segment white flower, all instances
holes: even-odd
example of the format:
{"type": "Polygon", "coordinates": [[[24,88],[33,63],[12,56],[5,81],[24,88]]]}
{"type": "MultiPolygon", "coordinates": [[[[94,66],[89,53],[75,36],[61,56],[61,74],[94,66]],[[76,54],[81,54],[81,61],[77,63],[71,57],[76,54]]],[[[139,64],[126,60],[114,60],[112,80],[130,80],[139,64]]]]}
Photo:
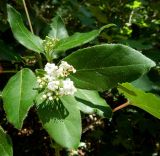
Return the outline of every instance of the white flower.
{"type": "Polygon", "coordinates": [[[59,69],[63,70],[63,74],[64,76],[68,76],[70,73],[71,72],[75,73],[76,71],[72,65],[70,65],[65,61],[61,61],[61,63],[59,67],[59,69]]]}
{"type": "Polygon", "coordinates": [[[41,83],[41,81],[42,81],[40,77],[38,75],[37,80],[38,81],[36,82],[41,83]]]}
{"type": "Polygon", "coordinates": [[[47,97],[46,93],[45,95],[44,93],[42,96],[43,99],[46,99],[47,97]]]}
{"type": "Polygon", "coordinates": [[[56,72],[57,68],[58,70],[58,65],[57,67],[54,63],[47,63],[45,66],[44,70],[46,71],[48,75],[53,75],[54,76],[56,72]]]}
{"type": "Polygon", "coordinates": [[[69,78],[65,79],[71,72],[75,73],[76,71],[73,66],[68,64],[68,63],[64,61],[63,60],[59,66],[57,66],[53,63],[48,63],[46,64],[44,70],[47,72],[41,77],[37,76],[37,81],[39,85],[39,88],[41,88],[45,90],[45,94],[42,95],[42,99],[46,99],[50,101],[55,100],[55,99],[58,100],[60,96],[67,95],[73,95],[77,90],[74,85],[72,81],[69,78]]]}
{"type": "Polygon", "coordinates": [[[39,78],[37,78],[37,82],[40,83],[43,81],[39,78]]]}
{"type": "Polygon", "coordinates": [[[49,82],[55,80],[57,78],[53,75],[49,75],[47,74],[44,76],[47,81],[49,82]]]}
{"type": "Polygon", "coordinates": [[[75,73],[76,73],[76,70],[73,66],[72,72],[75,73]]]}
{"type": "Polygon", "coordinates": [[[52,94],[53,93],[49,92],[47,94],[48,97],[52,96],[52,94]]]}
{"type": "Polygon", "coordinates": [[[43,88],[43,84],[42,86],[40,83],[39,88],[43,88]]]}
{"type": "Polygon", "coordinates": [[[72,66],[70,65],[65,61],[61,61],[61,63],[59,67],[62,67],[64,70],[70,68],[72,66]]]}
{"type": "Polygon", "coordinates": [[[62,95],[73,95],[77,90],[74,85],[73,82],[74,81],[71,81],[68,77],[67,79],[62,81],[62,86],[59,90],[59,94],[62,95]]]}
{"type": "Polygon", "coordinates": [[[52,91],[56,91],[59,87],[60,82],[58,81],[52,81],[48,83],[47,88],[52,91]]]}
{"type": "Polygon", "coordinates": [[[51,102],[53,99],[53,97],[51,96],[48,98],[51,102]]]}
{"type": "Polygon", "coordinates": [[[57,77],[64,77],[63,70],[63,68],[59,67],[56,72],[57,77]]]}

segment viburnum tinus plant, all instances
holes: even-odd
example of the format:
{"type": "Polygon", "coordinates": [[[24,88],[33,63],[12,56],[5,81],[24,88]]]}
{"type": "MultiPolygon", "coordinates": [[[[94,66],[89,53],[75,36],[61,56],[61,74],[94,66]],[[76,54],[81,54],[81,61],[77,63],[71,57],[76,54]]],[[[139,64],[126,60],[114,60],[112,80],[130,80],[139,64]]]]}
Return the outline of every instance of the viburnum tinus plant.
{"type": "MultiPolygon", "coordinates": [[[[110,107],[105,100],[100,97],[98,92],[100,92],[117,87],[120,93],[123,93],[128,99],[127,105],[134,105],[148,112],[158,118],[160,118],[160,111],[156,108],[159,108],[160,99],[156,96],[150,93],[147,93],[135,87],[130,83],[143,75],[150,70],[150,68],[155,66],[154,62],[140,53],[140,52],[122,44],[104,44],[88,47],[74,51],[57,63],[67,50],[74,48],[89,42],[97,37],[101,32],[103,30],[113,26],[113,24],[106,25],[98,30],[94,30],[86,33],[76,33],[71,36],[69,36],[61,18],[57,16],[53,19],[49,26],[50,29],[44,40],[29,31],[24,25],[20,15],[12,6],[8,5],[7,7],[8,13],[8,21],[12,30],[13,34],[17,41],[30,50],[33,51],[38,59],[39,64],[39,68],[34,71],[28,68],[24,68],[19,71],[13,76],[10,79],[3,90],[2,95],[4,109],[8,120],[15,128],[20,129],[22,128],[23,122],[29,110],[34,105],[40,120],[44,128],[55,142],[60,146],[71,149],[75,149],[79,146],[82,128],[81,125],[81,112],[88,114],[96,114],[103,118],[111,118],[114,111],[110,107]]],[[[2,148],[5,150],[0,150],[0,155],[13,155],[11,144],[11,141],[7,141],[8,137],[0,127],[0,142],[4,142],[0,145],[0,149],[2,148]]]]}

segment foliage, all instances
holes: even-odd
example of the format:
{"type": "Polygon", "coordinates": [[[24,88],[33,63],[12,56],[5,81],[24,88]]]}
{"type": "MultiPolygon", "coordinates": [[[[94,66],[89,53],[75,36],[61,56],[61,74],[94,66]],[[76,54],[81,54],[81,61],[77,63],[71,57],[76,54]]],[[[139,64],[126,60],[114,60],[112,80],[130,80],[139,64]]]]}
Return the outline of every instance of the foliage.
{"type": "MultiPolygon", "coordinates": [[[[159,104],[159,59],[159,54],[158,50],[160,37],[156,34],[159,32],[159,8],[150,1],[139,1],[137,0],[129,2],[127,1],[119,2],[119,6],[117,1],[102,1],[88,0],[87,2],[70,0],[62,1],[38,1],[34,0],[34,5],[27,4],[29,11],[34,14],[31,18],[33,27],[35,33],[30,32],[23,21],[27,21],[23,9],[23,1],[10,2],[11,6],[5,2],[1,2],[0,22],[5,26],[0,27],[1,38],[0,41],[0,60],[10,61],[13,63],[12,67],[17,73],[10,77],[9,81],[4,83],[2,90],[2,95],[3,106],[0,106],[5,111],[7,120],[17,129],[22,129],[27,115],[32,107],[38,115],[38,119],[42,123],[42,127],[47,131],[50,137],[55,142],[54,146],[56,155],[61,147],[76,151],[80,144],[81,136],[83,141],[83,122],[85,114],[96,115],[100,119],[107,118],[107,122],[116,125],[115,138],[111,132],[108,137],[99,129],[90,137],[95,141],[97,136],[103,136],[102,141],[106,142],[110,139],[111,144],[107,146],[108,151],[104,150],[102,143],[102,148],[105,152],[96,155],[118,155],[114,150],[117,146],[132,151],[133,146],[128,144],[130,140],[134,140],[133,135],[132,126],[138,127],[142,132],[150,127],[140,128],[140,123],[144,124],[146,120],[142,112],[129,105],[138,107],[156,117],[160,119],[159,104]],[[63,61],[68,63],[68,69],[62,68],[63,76],[57,76],[52,82],[59,81],[58,89],[53,91],[55,99],[49,98],[48,94],[43,98],[48,91],[49,78],[45,78],[47,70],[45,65],[48,61],[52,66],[59,65],[59,70],[63,61]],[[75,85],[77,92],[73,95],[59,95],[62,86],[64,77],[75,85]],[[7,32],[10,28],[16,40],[11,41],[3,39],[3,34],[12,34],[7,32]],[[127,101],[123,99],[123,103],[115,108],[111,105],[120,99],[124,95],[127,101]],[[106,93],[112,94],[112,104],[107,96],[106,101],[101,97],[106,93]],[[123,114],[117,113],[117,119],[114,112],[127,106],[123,114]],[[40,86],[37,82],[44,78],[44,85],[40,86]],[[72,67],[77,71],[70,74],[66,73],[71,71],[69,67],[72,67]],[[118,89],[118,92],[113,93],[114,89],[118,89]],[[53,17],[57,12],[58,15],[53,17]],[[116,131],[120,132],[119,136],[116,131]],[[145,31],[149,33],[142,33],[145,31]],[[124,128],[126,133],[124,134],[124,128]]],[[[11,142],[8,135],[5,134],[2,128],[0,128],[0,138],[4,144],[0,144],[0,155],[13,155],[11,142]]],[[[159,130],[155,128],[150,134],[159,130]]],[[[54,68],[58,74],[58,69],[54,68]]]]}
{"type": "Polygon", "coordinates": [[[14,154],[13,153],[12,144],[9,136],[5,133],[1,127],[0,128],[0,137],[1,141],[0,146],[0,151],[1,155],[9,156],[14,154]]]}

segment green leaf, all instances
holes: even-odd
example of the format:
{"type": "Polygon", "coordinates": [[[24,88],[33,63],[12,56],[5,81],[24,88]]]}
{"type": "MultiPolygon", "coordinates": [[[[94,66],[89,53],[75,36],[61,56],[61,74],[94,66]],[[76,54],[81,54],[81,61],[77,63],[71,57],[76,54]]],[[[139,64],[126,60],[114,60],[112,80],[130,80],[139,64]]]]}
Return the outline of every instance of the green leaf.
{"type": "Polygon", "coordinates": [[[96,6],[89,5],[88,7],[91,12],[96,18],[99,22],[107,24],[105,23],[108,23],[106,16],[100,8],[96,6]]]}
{"type": "Polygon", "coordinates": [[[133,85],[136,87],[141,89],[145,91],[150,91],[154,88],[155,84],[151,81],[149,79],[147,75],[145,75],[136,80],[132,82],[132,86],[133,85]]]}
{"type": "Polygon", "coordinates": [[[0,60],[14,61],[12,60],[17,61],[21,60],[20,55],[14,51],[11,47],[8,46],[10,45],[6,45],[1,39],[0,42],[0,60]]]}
{"type": "Polygon", "coordinates": [[[70,78],[73,80],[77,88],[94,90],[103,91],[110,88],[114,87],[119,83],[124,82],[128,82],[132,81],[136,79],[147,72],[151,67],[155,66],[155,63],[151,60],[143,55],[139,52],[129,47],[119,44],[102,44],[104,45],[95,46],[84,49],[79,50],[73,53],[65,58],[64,61],[66,61],[70,64],[76,69],[76,73],[75,74],[71,74],[70,78]]]}
{"type": "Polygon", "coordinates": [[[151,42],[149,41],[151,40],[147,41],[146,39],[141,39],[137,40],[139,39],[134,40],[129,39],[121,41],[121,43],[129,46],[136,49],[141,51],[144,50],[151,49],[153,46],[151,42]]]}
{"type": "Polygon", "coordinates": [[[2,128],[1,126],[0,128],[0,155],[3,156],[13,156],[12,142],[11,141],[10,137],[6,134],[2,128]]]}
{"type": "Polygon", "coordinates": [[[36,69],[35,72],[37,76],[44,76],[46,73],[47,72],[42,69],[36,69]]]}
{"type": "Polygon", "coordinates": [[[20,13],[15,10],[12,6],[8,5],[7,4],[8,17],[8,21],[12,30],[14,36],[18,41],[20,43],[27,48],[34,51],[39,53],[43,51],[42,42],[42,40],[37,36],[33,34],[24,26],[20,13]]]}
{"type": "Polygon", "coordinates": [[[153,95],[155,94],[150,93],[146,93],[143,91],[133,86],[133,85],[129,83],[125,83],[123,84],[118,86],[118,88],[119,92],[124,94],[129,100],[131,105],[136,106],[142,109],[156,117],[160,119],[160,97],[153,95]]]}
{"type": "Polygon", "coordinates": [[[82,45],[91,41],[97,37],[101,32],[103,30],[110,27],[115,26],[114,24],[109,24],[105,26],[104,26],[98,30],[94,30],[86,33],[81,33],[77,32],[71,36],[67,38],[60,40],[57,44],[54,50],[57,51],[65,51],[72,48],[82,45]]]}
{"type": "Polygon", "coordinates": [[[43,126],[49,134],[51,138],[53,138],[56,142],[57,143],[63,147],[70,148],[77,148],[79,144],[81,135],[81,120],[80,113],[76,106],[77,101],[71,96],[63,96],[59,101],[55,102],[47,103],[43,103],[39,105],[38,109],[38,113],[43,125],[43,126]]]}
{"type": "Polygon", "coordinates": [[[23,121],[25,118],[28,112],[29,108],[33,105],[33,101],[35,97],[37,92],[34,88],[36,87],[36,78],[34,74],[30,69],[26,69],[24,68],[16,74],[9,80],[2,93],[2,100],[3,98],[5,113],[6,111],[8,121],[12,123],[15,127],[19,129],[22,127],[23,121]]]}
{"type": "Polygon", "coordinates": [[[57,17],[54,17],[51,24],[50,23],[50,27],[51,31],[50,29],[48,36],[51,37],[59,39],[62,39],[68,37],[68,33],[62,20],[60,16],[55,16],[57,17]]]}
{"type": "Polygon", "coordinates": [[[97,91],[90,90],[78,89],[77,88],[77,92],[74,94],[76,99],[78,102],[77,104],[79,109],[83,112],[88,114],[92,114],[95,113],[100,116],[102,117],[111,118],[112,114],[112,109],[110,107],[103,98],[100,97],[97,91]]]}

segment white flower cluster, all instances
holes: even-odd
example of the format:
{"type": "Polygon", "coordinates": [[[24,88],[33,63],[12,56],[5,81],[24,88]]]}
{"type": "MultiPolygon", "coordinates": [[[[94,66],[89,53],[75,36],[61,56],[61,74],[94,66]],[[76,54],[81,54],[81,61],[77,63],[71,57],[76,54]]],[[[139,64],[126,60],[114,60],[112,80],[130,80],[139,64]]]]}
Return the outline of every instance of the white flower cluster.
{"type": "Polygon", "coordinates": [[[58,66],[57,66],[53,63],[48,63],[46,64],[44,69],[46,73],[41,77],[38,76],[37,79],[38,85],[39,83],[39,89],[40,87],[43,91],[44,89],[44,94],[42,96],[43,99],[50,100],[50,101],[55,99],[59,99],[60,96],[67,95],[73,95],[76,91],[76,89],[72,81],[68,78],[67,77],[71,72],[75,73],[76,71],[73,66],[69,65],[67,62],[63,61],[60,62],[62,63],[58,66]]]}

